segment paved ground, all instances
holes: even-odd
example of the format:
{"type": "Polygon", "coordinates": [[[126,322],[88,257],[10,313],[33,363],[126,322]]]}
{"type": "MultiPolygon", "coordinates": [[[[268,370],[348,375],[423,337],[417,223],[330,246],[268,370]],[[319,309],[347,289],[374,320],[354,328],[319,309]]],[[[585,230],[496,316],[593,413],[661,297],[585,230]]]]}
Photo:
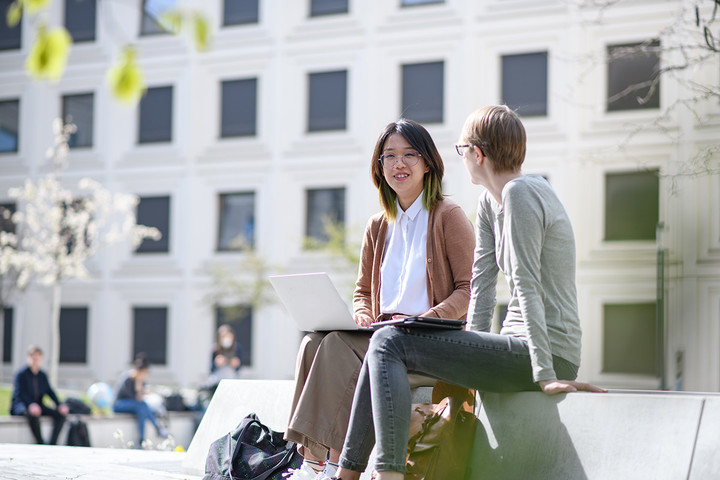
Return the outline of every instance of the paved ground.
{"type": "Polygon", "coordinates": [[[201,480],[202,476],[183,473],[181,466],[185,453],[181,452],[147,451],[123,449],[93,448],[15,444],[0,444],[0,479],[5,480],[135,480],[201,480]]]}

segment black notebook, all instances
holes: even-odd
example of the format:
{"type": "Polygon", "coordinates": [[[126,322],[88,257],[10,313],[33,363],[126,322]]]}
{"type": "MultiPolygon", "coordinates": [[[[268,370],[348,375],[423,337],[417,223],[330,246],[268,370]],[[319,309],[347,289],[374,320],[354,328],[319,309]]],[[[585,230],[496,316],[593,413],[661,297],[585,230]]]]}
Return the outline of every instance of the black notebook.
{"type": "Polygon", "coordinates": [[[374,323],[370,326],[376,329],[386,326],[398,326],[414,328],[426,328],[449,329],[459,330],[464,328],[466,321],[462,320],[429,317],[413,316],[402,318],[392,319],[374,323]]]}

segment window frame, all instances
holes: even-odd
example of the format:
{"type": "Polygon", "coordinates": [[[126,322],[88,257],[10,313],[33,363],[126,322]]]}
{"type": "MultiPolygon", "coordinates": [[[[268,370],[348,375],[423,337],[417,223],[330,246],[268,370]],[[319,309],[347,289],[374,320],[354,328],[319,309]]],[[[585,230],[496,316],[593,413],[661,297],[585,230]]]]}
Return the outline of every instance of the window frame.
{"type": "MultiPolygon", "coordinates": [[[[232,247],[232,240],[225,244],[222,242],[223,234],[223,220],[225,217],[226,206],[223,200],[228,197],[233,196],[247,196],[251,197],[252,207],[251,218],[252,228],[251,237],[247,243],[250,250],[254,250],[256,242],[255,235],[255,227],[256,193],[253,191],[239,191],[235,192],[224,192],[218,194],[218,231],[216,249],[219,252],[236,252],[244,250],[240,247],[232,247]]],[[[241,233],[232,238],[233,240],[242,234],[241,233]]]]}
{"type": "Polygon", "coordinates": [[[59,355],[59,364],[65,364],[88,365],[88,354],[89,310],[88,306],[61,306],[59,321],[60,340],[59,355]],[[82,342],[83,347],[82,351],[78,351],[76,343],[73,341],[71,345],[63,344],[63,337],[70,337],[74,340],[78,339],[78,336],[82,336],[82,342]],[[67,324],[69,320],[78,321],[84,323],[79,334],[76,329],[72,329],[69,333],[67,324]],[[76,318],[71,314],[80,314],[82,318],[76,318]],[[72,359],[67,359],[68,354],[72,359]]]}
{"type": "Polygon", "coordinates": [[[149,195],[147,196],[140,196],[140,200],[136,208],[136,215],[137,223],[158,228],[162,236],[159,240],[145,238],[135,250],[134,254],[170,254],[170,243],[172,220],[172,199],[170,195],[149,195]],[[158,201],[167,199],[167,220],[166,225],[161,223],[159,228],[157,223],[153,224],[145,223],[144,217],[147,213],[141,214],[141,206],[143,201],[158,201]]]}
{"type": "MultiPolygon", "coordinates": [[[[547,117],[549,109],[549,97],[548,93],[549,85],[549,53],[546,49],[545,51],[540,51],[506,54],[501,55],[500,64],[500,87],[501,91],[500,96],[503,103],[523,117],[547,117]],[[507,78],[510,82],[522,83],[517,81],[519,76],[508,70],[517,69],[518,65],[509,65],[506,63],[514,60],[518,61],[522,58],[540,57],[541,55],[544,60],[544,77],[542,81],[544,84],[543,98],[541,107],[538,106],[541,102],[527,102],[528,98],[522,98],[524,93],[528,92],[528,88],[521,88],[521,85],[513,85],[513,91],[508,92],[506,81],[507,78]],[[521,102],[514,102],[519,96],[521,102]],[[520,103],[525,100],[525,104],[520,103]]],[[[538,79],[533,77],[531,80],[532,86],[539,86],[538,79]]]]}
{"type": "Polygon", "coordinates": [[[169,326],[169,308],[165,305],[136,305],[132,307],[132,355],[130,361],[134,359],[138,353],[145,353],[151,365],[158,365],[167,366],[168,362],[169,344],[168,340],[169,326]],[[144,316],[143,322],[154,321],[161,321],[164,335],[149,335],[144,331],[145,335],[139,335],[138,328],[139,319],[144,316]],[[159,340],[161,348],[156,349],[150,348],[145,348],[148,342],[138,340],[147,340],[152,336],[150,345],[154,346],[159,340]],[[153,313],[161,314],[163,318],[149,318],[153,313]]]}
{"type": "Polygon", "coordinates": [[[172,143],[174,137],[173,132],[174,125],[173,118],[174,102],[175,98],[173,85],[164,85],[160,86],[149,87],[141,99],[138,109],[138,118],[137,145],[147,145],[167,143],[172,143]],[[148,131],[147,127],[143,125],[144,112],[158,110],[158,104],[153,109],[148,102],[165,102],[166,98],[151,98],[152,95],[160,95],[169,91],[169,105],[167,109],[167,120],[168,124],[166,128],[158,129],[150,135],[146,133],[144,138],[143,133],[148,131]]]}
{"type": "Polygon", "coordinates": [[[97,38],[97,0],[65,0],[63,10],[64,20],[63,18],[63,23],[66,29],[73,39],[73,43],[86,43],[95,42],[97,38]],[[68,24],[68,18],[78,18],[77,15],[71,15],[77,13],[77,11],[69,11],[69,6],[73,2],[77,4],[86,3],[85,8],[91,8],[87,5],[92,5],[92,23],[91,34],[85,33],[91,29],[81,31],[81,35],[74,34],[71,28],[68,24]]]}
{"type": "Polygon", "coordinates": [[[257,137],[258,121],[258,77],[249,77],[245,78],[221,80],[220,85],[220,129],[219,136],[221,139],[257,137]],[[225,123],[226,117],[231,117],[233,111],[242,111],[249,105],[252,115],[247,116],[252,118],[252,128],[248,128],[244,131],[241,127],[237,133],[229,132],[226,130],[231,130],[225,123]],[[239,108],[231,108],[225,99],[228,90],[234,86],[240,89],[247,88],[253,92],[251,101],[244,103],[245,100],[251,100],[248,98],[241,98],[239,108]],[[230,109],[229,112],[226,108],[230,109]]]}
{"type": "MultiPolygon", "coordinates": [[[[606,84],[604,104],[605,112],[609,114],[620,112],[629,112],[649,110],[658,110],[661,106],[661,91],[662,83],[658,73],[662,63],[662,45],[660,39],[652,39],[648,41],[606,45],[606,84]],[[650,73],[648,77],[641,80],[632,79],[628,82],[616,80],[623,73],[623,69],[630,65],[636,66],[641,61],[654,62],[654,71],[650,73]],[[611,102],[612,98],[631,88],[644,82],[653,82],[656,77],[657,81],[652,94],[644,104],[637,103],[634,99],[640,95],[631,91],[611,102]],[[614,58],[613,50],[622,50],[627,48],[629,53],[614,58]],[[658,52],[655,58],[648,58],[655,48],[658,52]],[[642,48],[649,48],[648,52],[642,52],[642,48]],[[614,86],[619,83],[623,88],[614,86]]],[[[643,98],[647,95],[651,86],[639,88],[643,98]]]]}
{"type": "Polygon", "coordinates": [[[349,73],[346,69],[315,72],[309,72],[307,78],[308,85],[306,131],[310,133],[346,131],[348,128],[348,107],[349,73]],[[337,85],[342,91],[343,99],[342,103],[336,99],[327,99],[328,87],[322,82],[330,82],[332,78],[340,78],[344,79],[343,86],[337,85]],[[318,112],[317,109],[328,105],[341,105],[342,108],[332,112],[318,112]]]}
{"type": "Polygon", "coordinates": [[[0,109],[2,109],[3,104],[15,103],[16,105],[17,116],[15,120],[16,122],[15,145],[15,149],[4,150],[0,150],[0,155],[7,154],[18,154],[20,147],[20,125],[21,103],[20,98],[7,98],[5,99],[0,99],[0,109]]]}
{"type": "Polygon", "coordinates": [[[445,110],[446,106],[445,97],[445,60],[433,60],[420,62],[406,63],[401,64],[401,71],[400,80],[401,90],[400,94],[401,108],[400,116],[414,120],[422,124],[442,124],[445,120],[445,110]],[[428,95],[428,91],[423,90],[421,95],[416,96],[418,87],[426,86],[430,84],[429,76],[431,72],[426,72],[421,75],[409,70],[422,68],[436,65],[440,67],[440,71],[431,73],[439,74],[442,82],[439,86],[440,94],[438,105],[433,104],[433,102],[418,101],[418,99],[434,98],[432,94],[428,95]],[[410,85],[414,88],[408,88],[408,83],[417,77],[423,81],[416,85],[410,85]],[[418,102],[420,103],[421,107],[417,108],[418,102]]]}
{"type": "MultiPolygon", "coordinates": [[[[228,7],[227,9],[228,2],[233,0],[224,0],[222,8],[222,27],[242,26],[247,25],[252,25],[260,23],[260,0],[254,0],[255,10],[255,16],[250,20],[246,20],[244,19],[240,21],[228,22],[228,7]]],[[[249,16],[244,18],[250,18],[249,16]]]]}
{"type": "Polygon", "coordinates": [[[95,111],[94,92],[87,92],[83,93],[64,94],[61,98],[61,119],[66,123],[69,115],[68,110],[68,100],[81,98],[84,97],[89,97],[90,103],[90,116],[89,129],[83,129],[85,134],[89,136],[89,143],[77,144],[76,140],[81,129],[79,125],[73,120],[77,128],[77,132],[72,134],[68,140],[68,145],[71,149],[84,148],[90,148],[94,147],[94,133],[95,111]]]}

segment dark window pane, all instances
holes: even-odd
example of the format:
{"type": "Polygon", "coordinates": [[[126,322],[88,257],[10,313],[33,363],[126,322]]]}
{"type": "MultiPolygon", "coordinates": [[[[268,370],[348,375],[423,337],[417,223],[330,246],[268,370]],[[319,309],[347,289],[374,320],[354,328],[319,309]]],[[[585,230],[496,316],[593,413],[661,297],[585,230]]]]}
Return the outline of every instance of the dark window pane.
{"type": "Polygon", "coordinates": [[[3,341],[3,348],[2,359],[3,363],[11,363],[12,361],[13,332],[14,320],[14,309],[10,307],[6,307],[4,310],[3,341]]]}
{"type": "Polygon", "coordinates": [[[240,80],[226,81],[222,81],[221,120],[221,137],[252,136],[256,134],[257,83],[257,78],[240,80]]]}
{"type": "Polygon", "coordinates": [[[18,152],[19,126],[19,100],[7,100],[5,101],[0,101],[0,153],[7,152],[18,152]]]}
{"type": "Polygon", "coordinates": [[[318,16],[342,13],[348,13],[348,0],[311,0],[311,7],[310,16],[318,16]]]}
{"type": "Polygon", "coordinates": [[[60,363],[87,363],[87,342],[88,320],[88,309],[85,307],[62,307],[60,311],[60,363]]]}
{"type": "Polygon", "coordinates": [[[522,116],[547,116],[547,52],[513,55],[506,55],[502,57],[502,102],[522,116]]]}
{"type": "Polygon", "coordinates": [[[21,29],[22,21],[13,27],[9,27],[6,20],[8,8],[13,2],[13,0],[0,0],[0,50],[20,49],[21,45],[21,29]]]}
{"type": "Polygon", "coordinates": [[[656,303],[641,303],[639,304],[612,304],[604,305],[603,346],[603,373],[613,373],[656,375],[658,371],[657,367],[656,318],[656,303]]]}
{"type": "Polygon", "coordinates": [[[140,31],[140,35],[153,35],[167,33],[171,26],[164,23],[163,15],[170,9],[173,9],[176,5],[176,0],[143,0],[143,4],[140,31]]]}
{"type": "Polygon", "coordinates": [[[240,345],[241,349],[241,361],[243,366],[252,366],[252,307],[245,305],[239,305],[235,306],[216,306],[216,313],[215,332],[221,324],[227,324],[231,326],[234,332],[236,340],[240,345]]]}
{"type": "Polygon", "coordinates": [[[146,93],[142,98],[140,102],[139,117],[139,134],[138,139],[139,143],[168,142],[172,141],[173,86],[166,87],[156,87],[148,88],[146,93]]]}
{"type": "Polygon", "coordinates": [[[167,361],[167,307],[135,307],[133,310],[133,345],[132,360],[139,353],[145,353],[150,363],[158,365],[165,365],[167,361]]]}
{"type": "Polygon", "coordinates": [[[220,201],[220,214],[218,244],[218,250],[238,250],[243,246],[254,248],[254,216],[255,196],[253,192],[248,193],[243,193],[221,194],[219,199],[220,201]]]}
{"type": "Polygon", "coordinates": [[[314,73],[309,75],[309,106],[308,131],[342,130],[346,129],[347,93],[347,71],[336,71],[332,72],[314,73]]]}
{"type": "Polygon", "coordinates": [[[660,42],[655,40],[647,44],[633,44],[608,46],[608,94],[607,111],[615,111],[659,108],[660,102],[660,85],[659,78],[653,91],[645,102],[641,104],[641,100],[648,96],[651,81],[658,76],[660,67],[660,42]]]}
{"type": "Polygon", "coordinates": [[[606,175],[605,202],[605,240],[611,241],[624,240],[655,240],[657,223],[659,219],[659,170],[653,170],[645,172],[615,173],[606,175]]]}
{"type": "Polygon", "coordinates": [[[401,116],[422,123],[442,123],[444,106],[444,61],[426,63],[402,65],[402,109],[401,116]]]}
{"type": "Polygon", "coordinates": [[[444,0],[401,0],[401,5],[404,6],[418,5],[425,4],[441,3],[445,3],[444,0]]]}
{"type": "Polygon", "coordinates": [[[65,26],[72,38],[74,42],[94,41],[96,37],[96,0],[65,0],[65,26]]]}
{"type": "Polygon", "coordinates": [[[259,0],[224,0],[223,15],[223,26],[259,23],[259,0]]]}
{"type": "Polygon", "coordinates": [[[310,239],[322,243],[327,242],[330,238],[327,228],[328,224],[344,224],[345,204],[345,188],[331,188],[329,189],[315,189],[307,190],[307,203],[306,236],[310,239]]]}
{"type": "Polygon", "coordinates": [[[15,233],[15,225],[12,220],[12,216],[16,210],[16,203],[2,203],[0,206],[0,231],[11,233],[15,233]]]}
{"type": "Polygon", "coordinates": [[[65,122],[71,122],[76,125],[77,131],[71,135],[68,143],[71,148],[84,147],[91,147],[93,142],[94,96],[91,92],[90,94],[69,95],[63,96],[63,110],[62,117],[65,122]]]}
{"type": "Polygon", "coordinates": [[[166,196],[160,197],[141,197],[137,209],[137,224],[158,228],[162,236],[159,240],[148,239],[144,239],[135,252],[142,253],[164,253],[169,252],[170,210],[170,197],[166,196]]]}

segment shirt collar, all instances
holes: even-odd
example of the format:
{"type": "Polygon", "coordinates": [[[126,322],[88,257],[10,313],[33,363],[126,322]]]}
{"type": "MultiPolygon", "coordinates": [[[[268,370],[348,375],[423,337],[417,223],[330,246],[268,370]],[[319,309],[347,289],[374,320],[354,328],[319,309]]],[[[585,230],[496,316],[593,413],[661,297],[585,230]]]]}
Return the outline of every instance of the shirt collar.
{"type": "Polygon", "coordinates": [[[396,200],[398,212],[400,213],[400,216],[406,215],[410,221],[414,221],[419,213],[424,209],[422,201],[423,195],[421,191],[421,193],[409,208],[405,211],[403,211],[400,205],[398,200],[396,200]]]}

